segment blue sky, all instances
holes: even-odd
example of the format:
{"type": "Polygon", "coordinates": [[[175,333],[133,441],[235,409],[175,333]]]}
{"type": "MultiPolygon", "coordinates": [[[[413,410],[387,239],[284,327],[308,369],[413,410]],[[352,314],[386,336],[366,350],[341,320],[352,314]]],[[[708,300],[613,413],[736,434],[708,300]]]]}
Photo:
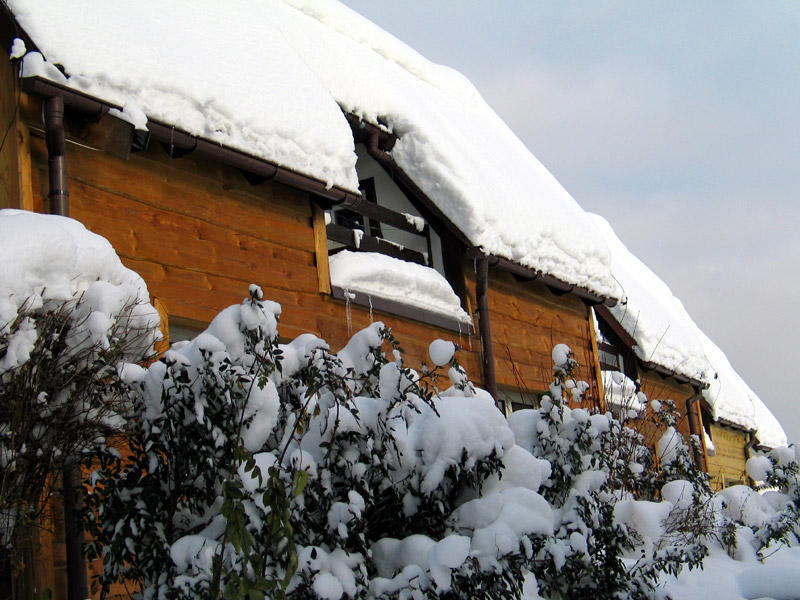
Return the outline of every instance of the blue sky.
{"type": "Polygon", "coordinates": [[[666,281],[701,327],[727,354],[733,365],[782,422],[790,439],[800,441],[800,390],[794,374],[800,367],[800,118],[800,2],[781,1],[555,2],[527,1],[479,2],[470,0],[381,2],[374,0],[344,0],[350,6],[430,59],[465,73],[488,102],[584,208],[607,218],[628,247],[666,281]]]}

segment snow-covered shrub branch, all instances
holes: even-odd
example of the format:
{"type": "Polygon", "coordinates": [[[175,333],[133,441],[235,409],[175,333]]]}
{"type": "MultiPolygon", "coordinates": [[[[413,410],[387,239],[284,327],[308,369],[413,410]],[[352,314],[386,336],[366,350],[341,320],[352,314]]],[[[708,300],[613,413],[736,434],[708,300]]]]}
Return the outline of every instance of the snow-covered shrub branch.
{"type": "MultiPolygon", "coordinates": [[[[432,358],[448,368],[454,387],[436,395],[437,369],[420,375],[403,365],[401,349],[380,322],[356,334],[345,348],[334,356],[323,341],[307,334],[282,347],[277,344],[277,305],[261,301],[258,289],[252,298],[221,313],[206,331],[191,342],[173,346],[159,362],[146,369],[127,369],[126,380],[136,389],[138,418],[130,436],[131,457],[103,454],[88,497],[95,552],[106,560],[105,586],[119,577],[139,580],[146,595],[156,597],[280,596],[333,598],[366,596],[405,597],[411,590],[428,597],[467,587],[473,597],[517,597],[523,580],[520,534],[547,533],[550,521],[532,512],[518,525],[513,516],[533,497],[547,514],[547,504],[531,489],[496,497],[494,504],[482,505],[481,487],[491,476],[500,481],[501,458],[513,445],[513,436],[488,395],[472,387],[450,351],[432,346],[432,358]],[[497,549],[497,528],[513,537],[497,549]],[[497,501],[507,509],[496,515],[497,501]]],[[[538,488],[543,467],[532,460],[531,487],[538,488]]]]}
{"type": "Polygon", "coordinates": [[[738,548],[741,553],[751,553],[761,559],[781,544],[796,545],[800,540],[800,464],[796,447],[778,447],[766,453],[749,458],[746,465],[749,476],[755,481],[760,482],[761,494],[745,486],[733,486],[720,492],[725,516],[738,526],[739,547],[747,544],[747,548],[738,548]]]}
{"type": "Polygon", "coordinates": [[[122,425],[129,407],[126,388],[117,373],[123,364],[149,359],[158,336],[158,314],[149,303],[145,285],[136,274],[123,267],[108,243],[70,219],[3,209],[0,213],[0,324],[0,551],[14,544],[27,524],[34,524],[54,489],[60,488],[61,475],[66,465],[73,465],[122,425]]]}
{"type": "Polygon", "coordinates": [[[95,554],[105,557],[104,586],[121,578],[136,579],[147,598],[285,597],[298,598],[498,598],[655,596],[661,573],[699,564],[704,554],[703,533],[692,543],[674,535],[682,527],[703,516],[687,509],[699,502],[694,484],[684,479],[669,483],[656,474],[641,477],[646,487],[621,474],[651,470],[652,458],[641,440],[612,417],[569,408],[567,399],[579,400],[587,386],[572,377],[575,362],[566,346],[555,347],[554,381],[540,409],[516,412],[508,423],[488,394],[472,385],[456,360],[454,344],[438,340],[430,345],[431,368],[419,373],[404,365],[402,349],[380,322],[360,331],[335,355],[322,340],[306,333],[284,346],[277,343],[278,306],[263,300],[255,286],[250,299],[221,313],[194,341],[175,344],[160,361],[146,369],[130,367],[123,374],[134,390],[137,419],[131,422],[129,458],[102,452],[88,494],[95,554]],[[665,502],[641,498],[659,483],[665,502]]]}
{"type": "MultiPolygon", "coordinates": [[[[544,484],[542,493],[554,509],[554,534],[535,557],[531,569],[537,578],[540,594],[552,598],[610,598],[614,597],[651,598],[658,594],[659,573],[680,571],[684,565],[699,566],[706,552],[702,539],[710,528],[697,529],[706,514],[688,510],[704,503],[694,492],[692,484],[686,481],[669,482],[677,472],[653,470],[653,456],[639,433],[622,425],[612,414],[593,414],[581,408],[569,408],[568,400],[579,400],[587,386],[572,377],[576,364],[566,346],[554,348],[554,381],[540,409],[515,412],[508,418],[517,444],[551,465],[552,475],[544,484]],[[697,536],[694,542],[676,536],[678,526],[685,522],[694,525],[697,536]],[[660,490],[665,501],[655,502],[656,490],[660,490]],[[674,485],[686,485],[679,492],[674,485]]],[[[689,454],[684,444],[674,448],[673,453],[682,467],[689,454]]],[[[704,481],[698,469],[691,462],[692,478],[704,481]]]]}

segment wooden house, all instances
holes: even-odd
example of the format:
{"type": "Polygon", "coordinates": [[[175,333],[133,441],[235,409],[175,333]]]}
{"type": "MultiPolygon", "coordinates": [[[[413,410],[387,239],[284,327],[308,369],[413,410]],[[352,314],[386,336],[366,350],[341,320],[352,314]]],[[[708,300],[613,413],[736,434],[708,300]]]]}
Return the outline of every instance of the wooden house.
{"type": "MultiPolygon", "coordinates": [[[[593,234],[601,258],[590,260],[597,273],[576,271],[581,265],[567,265],[567,276],[537,264],[534,251],[499,242],[494,250],[481,239],[501,236],[504,225],[460,227],[465,205],[458,205],[460,190],[437,199],[432,174],[417,177],[402,165],[391,148],[419,132],[405,132],[387,116],[371,120],[354,116],[371,108],[326,98],[337,110],[336,136],[346,136],[353,163],[339,181],[325,180],[326,172],[306,163],[326,158],[280,162],[230,146],[164,119],[148,118],[145,131],[130,124],[116,91],[85,93],[66,56],[42,62],[36,52],[48,39],[52,5],[5,15],[3,43],[8,52],[14,39],[24,40],[27,53],[22,60],[3,64],[3,118],[11,133],[2,151],[3,179],[2,206],[68,214],[111,241],[124,263],[142,275],[173,336],[199,330],[222,308],[240,300],[251,281],[261,284],[267,297],[282,304],[281,333],[288,338],[310,331],[341,347],[350,333],[378,317],[392,327],[412,358],[422,362],[431,338],[453,339],[462,349],[462,359],[477,382],[492,389],[545,391],[550,380],[552,344],[568,343],[582,366],[579,375],[593,385],[598,398],[589,306],[613,301],[613,283],[603,269],[602,242],[593,234]],[[342,247],[379,253],[408,262],[416,262],[442,275],[468,316],[454,319],[452,310],[437,311],[399,299],[353,289],[347,294],[330,275],[328,257],[342,247]],[[28,36],[26,26],[43,37],[28,36]],[[60,68],[72,78],[57,76],[60,68]],[[484,351],[482,340],[493,340],[484,351]]],[[[482,102],[471,87],[452,105],[474,112],[488,143],[512,145],[513,168],[530,168],[517,188],[535,197],[540,187],[551,193],[539,201],[575,220],[587,219],[578,206],[482,102]]],[[[343,46],[353,41],[320,18],[311,25],[327,29],[343,46]]],[[[501,182],[508,178],[491,164],[474,176],[501,182]]],[[[428,85],[407,69],[396,75],[406,87],[428,85]]],[[[289,105],[306,90],[288,88],[280,103],[289,105]]],[[[578,262],[555,250],[541,262],[578,262]]],[[[366,47],[358,50],[366,64],[383,49],[366,47]]],[[[312,19],[300,10],[284,7],[289,19],[312,19]]],[[[413,54],[418,70],[439,68],[413,54]]],[[[411,105],[398,109],[398,122],[414,109],[411,105]]],[[[398,43],[381,32],[386,47],[398,43]]],[[[356,27],[372,32],[359,17],[356,27]]],[[[494,210],[493,199],[478,208],[494,210]]],[[[462,175],[442,167],[452,178],[462,175]]],[[[467,214],[474,221],[487,215],[467,214]]],[[[498,197],[497,210],[507,210],[498,197]]]]}
{"type": "MultiPolygon", "coordinates": [[[[231,11],[202,15],[203,27],[220,34],[232,55],[215,65],[204,40],[184,34],[177,4],[155,19],[142,4],[133,20],[142,19],[141,41],[115,39],[134,15],[102,10],[91,18],[79,17],[69,3],[10,2],[0,13],[0,41],[11,60],[0,60],[0,119],[7,133],[0,151],[0,206],[71,216],[110,241],[125,264],[145,279],[169,340],[199,332],[223,307],[240,302],[252,281],[261,285],[266,297],[283,305],[279,332],[287,339],[311,331],[338,349],[357,330],[379,318],[392,328],[414,367],[426,362],[428,343],[439,337],[457,342],[461,361],[475,381],[509,409],[534,404],[552,381],[552,346],[568,343],[581,366],[577,376],[590,383],[590,402],[602,407],[591,306],[616,301],[604,246],[583,211],[483,102],[467,80],[429,62],[340,5],[315,12],[275,2],[270,16],[254,11],[252,24],[225,22],[231,11]],[[220,99],[202,97],[207,88],[193,80],[200,73],[218,73],[247,57],[256,57],[250,68],[208,85],[220,91],[220,99]],[[355,264],[374,259],[378,271],[364,281],[342,267],[351,252],[361,252],[355,264]],[[340,88],[354,62],[363,69],[362,79],[340,88]],[[186,57],[210,61],[187,74],[186,57]],[[64,45],[62,31],[85,42],[64,45]],[[380,277],[389,277],[388,290],[374,287],[380,277]],[[308,36],[326,42],[309,50],[308,36]],[[385,97],[373,100],[377,80],[385,97]],[[241,45],[245,33],[258,45],[241,45]],[[254,79],[252,66],[264,67],[254,79]]],[[[56,534],[38,536],[24,588],[28,594],[52,586],[55,598],[86,597],[86,582],[74,589],[76,559],[63,544],[63,521],[57,509],[47,525],[56,534]]]]}
{"type": "MultiPolygon", "coordinates": [[[[348,9],[336,3],[266,2],[267,9],[240,2],[194,10],[189,22],[183,2],[96,6],[87,15],[66,0],[11,0],[0,8],[0,43],[11,60],[0,60],[0,119],[5,135],[0,152],[0,207],[68,215],[109,240],[125,264],[145,278],[169,339],[176,340],[201,330],[223,307],[240,302],[252,281],[262,286],[266,297],[283,305],[279,331],[286,339],[311,331],[339,349],[353,332],[378,319],[392,328],[413,367],[423,364],[432,339],[449,339],[461,348],[459,359],[477,384],[486,388],[506,410],[535,405],[552,380],[552,346],[566,342],[580,365],[578,376],[590,384],[590,403],[604,409],[595,312],[603,335],[634,347],[609,310],[620,297],[606,243],[593,222],[458,73],[432,63],[348,9]]],[[[696,405],[701,379],[647,360],[638,362],[647,395],[696,405]]],[[[66,559],[60,546],[49,540],[52,559],[38,571],[41,581],[63,582],[66,559]]],[[[682,429],[687,436],[702,425],[698,412],[682,429]]],[[[63,585],[55,585],[55,598],[65,597],[63,585]]]]}

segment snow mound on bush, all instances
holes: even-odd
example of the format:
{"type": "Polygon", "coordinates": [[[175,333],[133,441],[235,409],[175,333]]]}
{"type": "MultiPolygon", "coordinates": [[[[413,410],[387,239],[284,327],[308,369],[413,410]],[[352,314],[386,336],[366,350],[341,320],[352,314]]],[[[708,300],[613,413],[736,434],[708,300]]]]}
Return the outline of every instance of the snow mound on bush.
{"type": "MultiPolygon", "coordinates": [[[[7,332],[20,311],[51,309],[65,302],[75,301],[77,307],[71,318],[75,324],[69,341],[77,350],[81,347],[94,345],[107,349],[110,336],[120,334],[115,329],[118,320],[123,319],[126,332],[141,333],[131,350],[131,354],[146,355],[159,336],[158,330],[159,316],[150,303],[146,285],[139,275],[122,265],[110,243],[102,237],[89,231],[78,221],[60,216],[39,214],[13,209],[0,210],[0,307],[0,332],[7,332]]],[[[19,366],[27,360],[36,338],[32,327],[23,327],[0,362],[0,372],[19,366]]]]}

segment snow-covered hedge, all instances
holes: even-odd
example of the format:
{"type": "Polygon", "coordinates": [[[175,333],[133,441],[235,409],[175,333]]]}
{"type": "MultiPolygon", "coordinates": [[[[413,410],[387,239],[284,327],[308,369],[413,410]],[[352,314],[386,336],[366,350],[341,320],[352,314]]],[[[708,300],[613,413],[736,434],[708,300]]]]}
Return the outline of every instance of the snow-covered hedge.
{"type": "Polygon", "coordinates": [[[227,308],[194,340],[173,345],[161,360],[145,368],[141,362],[157,338],[157,318],[140,277],[122,267],[108,243],[69,219],[0,210],[0,317],[0,512],[4,545],[13,540],[16,525],[35,518],[53,475],[80,454],[93,471],[85,484],[86,520],[94,538],[90,551],[104,559],[103,587],[119,579],[135,579],[146,598],[648,598],[664,596],[664,576],[700,564],[706,553],[724,550],[739,560],[756,561],[781,543],[797,544],[800,491],[796,450],[781,448],[748,461],[748,473],[772,490],[761,495],[741,485],[713,495],[676,429],[674,405],[652,401],[650,415],[663,434],[657,445],[660,468],[640,435],[613,417],[568,406],[580,401],[586,384],[574,380],[570,349],[560,344],[553,350],[554,380],[539,409],[516,412],[506,421],[487,394],[473,385],[458,364],[454,344],[436,339],[430,346],[432,369],[410,370],[392,333],[379,322],[360,332],[337,354],[312,334],[282,345],[276,340],[280,306],[263,300],[256,285],[242,305],[227,308]]]}
{"type": "MultiPolygon", "coordinates": [[[[131,457],[121,458],[113,452],[102,455],[88,494],[95,553],[105,558],[105,584],[124,577],[139,581],[146,598],[236,597],[349,598],[461,598],[654,597],[660,573],[698,564],[704,554],[703,527],[693,541],[676,535],[677,527],[707,516],[701,509],[707,491],[689,482],[671,483],[659,475],[640,476],[653,462],[642,439],[609,416],[567,407],[565,396],[579,400],[586,386],[571,377],[576,363],[565,345],[555,347],[554,383],[541,409],[517,412],[508,423],[488,394],[472,385],[456,361],[454,345],[436,340],[431,346],[432,369],[419,373],[407,367],[393,334],[379,322],[358,333],[335,355],[324,341],[306,333],[286,345],[276,342],[280,306],[263,300],[255,285],[248,300],[225,310],[193,341],[178,343],[150,368],[128,367],[123,376],[135,391],[138,418],[129,431],[131,457]],[[655,502],[654,493],[663,484],[664,502],[655,502]]],[[[675,454],[688,460],[688,448],[681,444],[675,454]]]]}

